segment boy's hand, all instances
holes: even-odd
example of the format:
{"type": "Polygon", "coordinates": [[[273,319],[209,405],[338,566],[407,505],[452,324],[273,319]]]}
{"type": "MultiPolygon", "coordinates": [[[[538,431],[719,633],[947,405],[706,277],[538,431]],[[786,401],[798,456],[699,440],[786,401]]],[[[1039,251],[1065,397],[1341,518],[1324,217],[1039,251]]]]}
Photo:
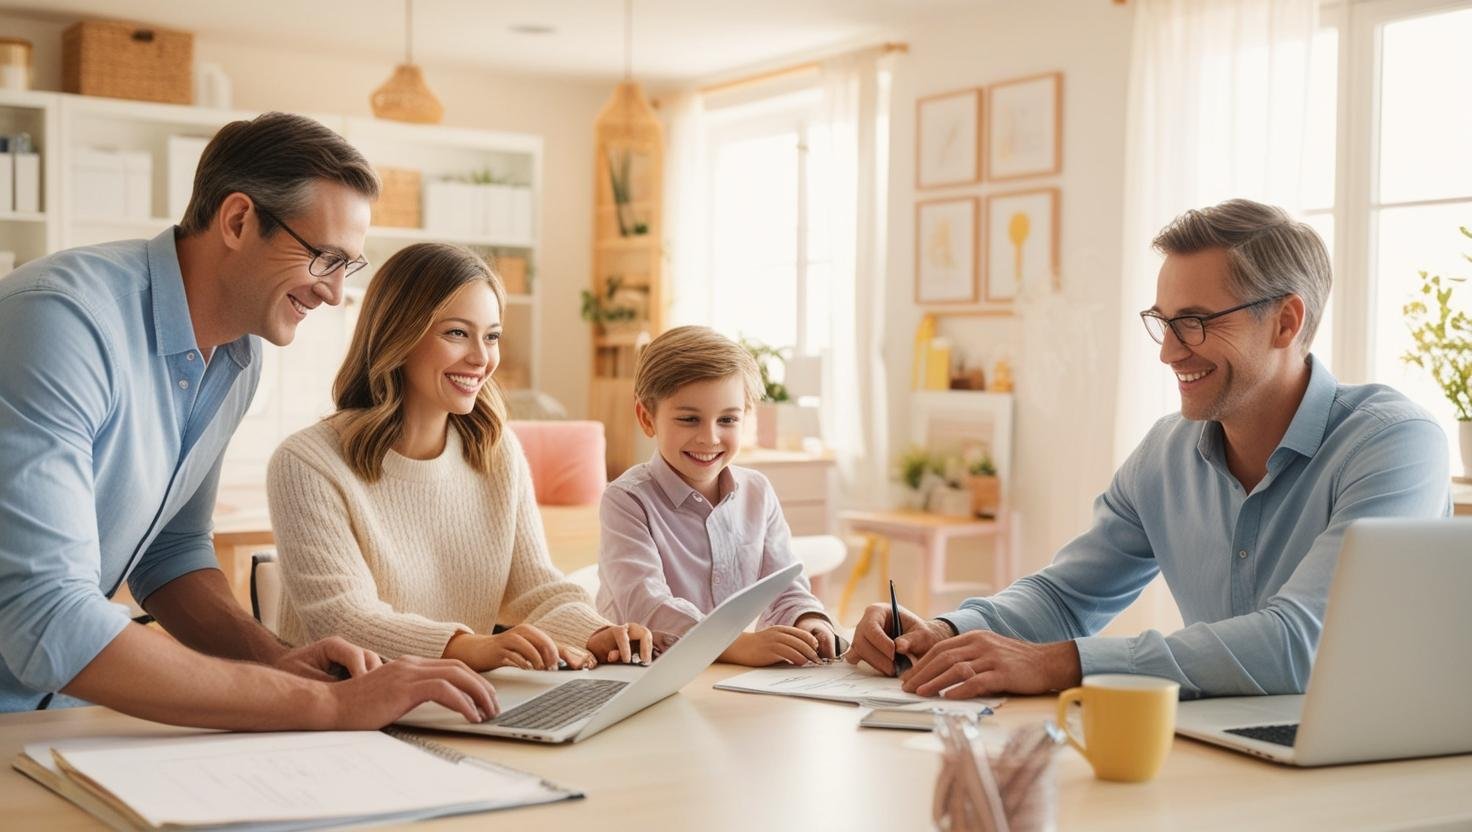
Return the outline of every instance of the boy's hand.
{"type": "Polygon", "coordinates": [[[744,633],[719,657],[719,661],[756,667],[761,667],[782,664],[801,666],[820,661],[817,637],[806,630],[795,627],[775,626],[752,633],[744,633]]]}
{"type": "Polygon", "coordinates": [[[598,661],[610,663],[635,663],[647,665],[653,660],[654,639],[649,630],[642,625],[633,623],[607,626],[596,631],[589,637],[586,647],[598,661]],[[635,641],[639,644],[637,652],[631,647],[635,641]]]}
{"type": "Polygon", "coordinates": [[[822,613],[810,612],[799,616],[794,626],[811,634],[817,639],[817,651],[821,659],[833,659],[837,657],[835,632],[831,623],[822,613]]]}

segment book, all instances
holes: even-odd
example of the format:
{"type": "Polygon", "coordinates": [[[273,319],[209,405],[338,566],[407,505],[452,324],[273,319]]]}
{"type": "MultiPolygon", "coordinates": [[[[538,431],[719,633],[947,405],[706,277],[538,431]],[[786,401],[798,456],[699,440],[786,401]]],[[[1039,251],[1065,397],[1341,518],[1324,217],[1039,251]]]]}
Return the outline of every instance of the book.
{"type": "Polygon", "coordinates": [[[162,736],[77,738],[28,744],[13,764],[14,768],[116,829],[134,830],[241,829],[290,830],[401,822],[578,799],[584,795],[524,772],[465,755],[400,729],[378,732],[299,732],[248,734],[201,732],[162,736]]]}

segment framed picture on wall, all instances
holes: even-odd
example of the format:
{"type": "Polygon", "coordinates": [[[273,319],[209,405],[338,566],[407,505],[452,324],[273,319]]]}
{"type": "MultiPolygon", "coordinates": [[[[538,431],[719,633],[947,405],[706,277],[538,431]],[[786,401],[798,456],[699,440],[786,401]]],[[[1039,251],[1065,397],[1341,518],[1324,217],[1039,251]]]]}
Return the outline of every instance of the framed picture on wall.
{"type": "Polygon", "coordinates": [[[981,145],[982,89],[975,88],[920,98],[917,102],[917,135],[916,146],[917,164],[916,187],[920,189],[973,184],[981,180],[981,145]]]}
{"type": "Polygon", "coordinates": [[[984,226],[986,242],[985,300],[989,302],[1011,302],[1024,293],[1034,294],[1059,289],[1059,190],[1054,187],[990,195],[986,199],[984,226]]]}
{"type": "Polygon", "coordinates": [[[915,298],[917,303],[967,303],[976,301],[979,247],[976,240],[978,199],[973,197],[921,201],[916,205],[916,275],[915,298]]]}
{"type": "Polygon", "coordinates": [[[987,130],[985,175],[990,180],[1004,180],[1054,174],[1061,172],[1062,88],[1062,73],[1054,72],[995,84],[987,92],[986,120],[987,130]]]}

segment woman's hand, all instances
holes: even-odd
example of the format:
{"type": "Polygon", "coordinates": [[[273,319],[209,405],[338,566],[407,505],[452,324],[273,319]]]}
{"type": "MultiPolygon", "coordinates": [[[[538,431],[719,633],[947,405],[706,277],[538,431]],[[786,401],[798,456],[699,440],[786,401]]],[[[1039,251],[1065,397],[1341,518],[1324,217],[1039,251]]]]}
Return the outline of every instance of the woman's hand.
{"type": "Polygon", "coordinates": [[[486,671],[505,666],[517,667],[529,670],[557,670],[559,650],[552,638],[533,625],[521,624],[495,635],[461,633],[453,636],[443,652],[444,658],[459,659],[476,671],[486,671]]]}
{"type": "Polygon", "coordinates": [[[720,661],[756,667],[784,664],[799,666],[819,662],[818,639],[807,630],[794,627],[774,626],[751,633],[743,633],[719,656],[720,661]]]}
{"type": "Polygon", "coordinates": [[[594,632],[587,641],[587,648],[599,661],[629,663],[636,661],[647,666],[653,659],[654,640],[650,630],[639,624],[629,623],[627,624],[606,626],[594,632]],[[637,654],[632,646],[634,642],[638,642],[637,654]]]}

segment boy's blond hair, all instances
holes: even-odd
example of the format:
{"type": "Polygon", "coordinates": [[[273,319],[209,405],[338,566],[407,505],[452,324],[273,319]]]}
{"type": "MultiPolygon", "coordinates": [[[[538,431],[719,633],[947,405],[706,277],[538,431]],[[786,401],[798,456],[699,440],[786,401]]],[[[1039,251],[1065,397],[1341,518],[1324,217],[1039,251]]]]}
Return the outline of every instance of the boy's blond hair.
{"type": "Polygon", "coordinates": [[[737,376],[741,377],[745,391],[746,406],[749,410],[763,397],[763,389],[759,369],[755,360],[745,348],[710,328],[701,326],[683,326],[669,330],[656,338],[642,351],[635,370],[634,389],[637,401],[652,413],[659,402],[671,396],[688,384],[737,376]]]}

